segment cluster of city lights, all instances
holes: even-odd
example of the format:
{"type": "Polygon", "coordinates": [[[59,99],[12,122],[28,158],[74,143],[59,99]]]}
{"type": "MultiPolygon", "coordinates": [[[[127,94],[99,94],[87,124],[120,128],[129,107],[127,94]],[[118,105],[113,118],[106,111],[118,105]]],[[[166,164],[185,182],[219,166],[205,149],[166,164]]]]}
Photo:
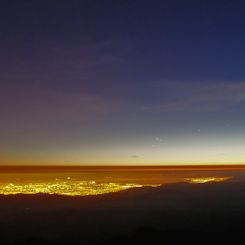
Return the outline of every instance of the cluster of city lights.
{"type": "MultiPolygon", "coordinates": [[[[145,185],[129,183],[125,184],[126,183],[98,183],[94,181],[75,181],[69,179],[66,181],[61,181],[30,183],[0,183],[0,195],[27,194],[36,194],[40,193],[45,194],[54,194],[61,195],[78,196],[97,195],[109,193],[116,192],[133,188],[137,188],[146,186],[156,187],[160,185],[145,185]]],[[[210,182],[220,182],[228,180],[233,177],[197,177],[195,178],[185,178],[184,181],[193,184],[202,184],[210,182]]]]}
{"type": "Polygon", "coordinates": [[[233,177],[201,177],[199,178],[185,178],[185,182],[186,182],[194,184],[201,184],[211,182],[220,182],[228,180],[232,178],[233,177]]]}
{"type": "Polygon", "coordinates": [[[103,194],[120,191],[132,188],[141,187],[143,186],[139,184],[131,184],[109,183],[98,183],[94,181],[58,181],[60,182],[30,183],[20,183],[16,184],[12,183],[8,183],[0,184],[0,194],[6,195],[17,194],[36,194],[40,193],[47,194],[53,194],[62,195],[77,196],[96,195],[103,194]]]}

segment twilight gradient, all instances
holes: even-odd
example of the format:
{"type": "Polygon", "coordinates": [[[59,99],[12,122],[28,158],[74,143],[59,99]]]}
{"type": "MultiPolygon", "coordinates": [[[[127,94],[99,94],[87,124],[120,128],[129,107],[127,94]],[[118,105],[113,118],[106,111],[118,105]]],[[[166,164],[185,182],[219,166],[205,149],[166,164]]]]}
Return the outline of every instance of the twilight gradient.
{"type": "Polygon", "coordinates": [[[0,165],[12,164],[93,165],[128,165],[235,164],[245,164],[244,150],[245,146],[245,80],[244,59],[245,53],[244,10],[245,4],[241,1],[190,1],[173,0],[165,1],[78,1],[74,0],[66,1],[16,1],[1,4],[0,13],[0,64],[0,165]]]}

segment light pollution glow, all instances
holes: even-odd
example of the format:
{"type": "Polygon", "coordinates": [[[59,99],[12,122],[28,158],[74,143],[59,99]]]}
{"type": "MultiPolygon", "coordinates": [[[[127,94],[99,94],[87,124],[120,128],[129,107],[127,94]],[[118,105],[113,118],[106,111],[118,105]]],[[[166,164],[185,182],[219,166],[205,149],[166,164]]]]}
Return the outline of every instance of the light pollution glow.
{"type": "MultiPolygon", "coordinates": [[[[55,194],[59,195],[78,196],[97,195],[120,191],[132,188],[137,188],[142,187],[146,185],[135,184],[105,183],[97,183],[94,181],[65,181],[63,182],[55,182],[33,183],[25,183],[17,184],[9,183],[0,185],[0,194],[4,195],[23,194],[55,194]]],[[[155,187],[159,185],[147,185],[148,186],[155,187]]]]}

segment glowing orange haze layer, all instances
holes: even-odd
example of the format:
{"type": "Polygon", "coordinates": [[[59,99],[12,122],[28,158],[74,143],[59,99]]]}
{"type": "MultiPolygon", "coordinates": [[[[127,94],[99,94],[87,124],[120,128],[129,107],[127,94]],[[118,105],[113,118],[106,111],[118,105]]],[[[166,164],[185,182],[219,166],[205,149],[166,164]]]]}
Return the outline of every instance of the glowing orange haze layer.
{"type": "Polygon", "coordinates": [[[245,164],[238,165],[234,164],[235,165],[229,164],[231,165],[165,165],[161,166],[157,165],[130,165],[132,166],[124,165],[106,165],[102,166],[94,165],[89,166],[87,165],[82,166],[74,165],[69,165],[71,166],[65,165],[6,165],[0,166],[0,172],[39,172],[46,172],[72,171],[82,170],[83,171],[115,171],[154,171],[181,171],[204,170],[245,170],[245,164]]]}

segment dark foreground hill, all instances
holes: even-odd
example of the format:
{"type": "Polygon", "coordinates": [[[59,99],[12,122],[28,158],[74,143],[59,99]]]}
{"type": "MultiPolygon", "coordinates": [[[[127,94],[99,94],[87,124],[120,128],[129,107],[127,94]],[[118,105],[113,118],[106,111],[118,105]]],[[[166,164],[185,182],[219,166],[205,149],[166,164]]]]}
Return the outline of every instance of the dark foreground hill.
{"type": "Polygon", "coordinates": [[[233,243],[237,240],[243,238],[245,214],[245,183],[237,182],[225,182],[221,183],[197,184],[197,185],[182,183],[152,188],[148,187],[132,189],[121,192],[98,196],[76,197],[44,195],[26,195],[0,196],[0,226],[1,244],[116,244],[178,244],[182,243],[217,244],[228,242],[233,243]]]}

